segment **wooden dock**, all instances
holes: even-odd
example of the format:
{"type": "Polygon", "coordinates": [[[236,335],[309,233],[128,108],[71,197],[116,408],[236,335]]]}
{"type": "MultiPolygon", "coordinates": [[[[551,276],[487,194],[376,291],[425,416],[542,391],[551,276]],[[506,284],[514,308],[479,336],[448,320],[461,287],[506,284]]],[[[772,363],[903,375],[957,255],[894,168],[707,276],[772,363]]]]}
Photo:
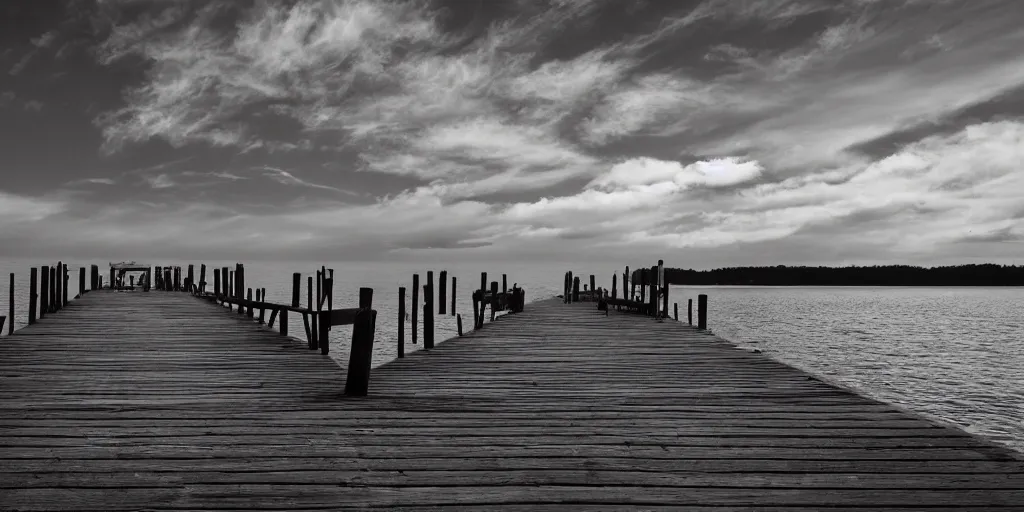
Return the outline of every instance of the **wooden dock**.
{"type": "Polygon", "coordinates": [[[762,355],[747,352],[685,324],[610,311],[607,316],[592,303],[535,302],[466,335],[373,369],[368,397],[344,397],[345,369],[326,356],[227,309],[181,292],[120,293],[93,292],[0,342],[0,510],[331,510],[385,508],[413,510],[773,510],[1024,510],[1024,459],[1018,453],[824,383],[762,355]]]}

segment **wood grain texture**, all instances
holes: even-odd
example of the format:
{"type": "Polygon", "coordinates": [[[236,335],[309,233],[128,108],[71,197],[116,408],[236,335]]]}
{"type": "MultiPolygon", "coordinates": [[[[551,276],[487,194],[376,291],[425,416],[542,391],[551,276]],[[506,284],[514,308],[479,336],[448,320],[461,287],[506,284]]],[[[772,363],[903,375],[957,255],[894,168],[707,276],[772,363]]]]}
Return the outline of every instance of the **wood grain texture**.
{"type": "Polygon", "coordinates": [[[374,369],[367,398],[344,397],[345,371],[333,360],[225,308],[181,293],[119,293],[104,291],[89,294],[5,339],[0,353],[0,510],[361,510],[377,508],[412,510],[776,510],[1024,510],[1024,459],[1014,451],[830,385],[764,356],[735,349],[727,342],[683,324],[611,311],[607,317],[591,303],[564,304],[558,299],[529,304],[523,313],[503,316],[479,329],[374,369]]]}

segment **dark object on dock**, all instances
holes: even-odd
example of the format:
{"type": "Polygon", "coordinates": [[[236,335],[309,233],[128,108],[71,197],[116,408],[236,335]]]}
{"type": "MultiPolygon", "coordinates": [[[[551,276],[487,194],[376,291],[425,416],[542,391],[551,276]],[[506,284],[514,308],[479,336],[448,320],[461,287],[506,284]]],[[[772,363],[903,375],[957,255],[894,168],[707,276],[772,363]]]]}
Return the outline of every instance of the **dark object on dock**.
{"type": "Polygon", "coordinates": [[[457,280],[456,276],[452,276],[451,287],[451,303],[450,312],[452,316],[457,316],[456,309],[456,302],[457,290],[456,286],[457,284],[457,280]]]}
{"type": "Polygon", "coordinates": [[[405,329],[407,312],[406,314],[406,287],[400,287],[399,292],[398,330],[397,349],[397,357],[403,358],[405,354],[405,329]]]}
{"type": "Polygon", "coordinates": [[[446,315],[447,283],[447,271],[441,271],[439,275],[438,286],[438,304],[437,315],[446,315]]]}
{"type": "Polygon", "coordinates": [[[28,324],[32,325],[36,323],[38,292],[37,278],[38,280],[38,269],[33,266],[30,270],[30,288],[28,302],[29,307],[28,310],[28,324]]]}
{"type": "Polygon", "coordinates": [[[419,305],[419,295],[420,291],[419,280],[419,274],[414,274],[413,277],[412,289],[411,322],[411,341],[413,345],[417,344],[418,315],[419,305]]]}
{"type": "Polygon", "coordinates": [[[688,299],[687,313],[688,325],[693,325],[693,301],[691,297],[690,299],[688,299]]]}

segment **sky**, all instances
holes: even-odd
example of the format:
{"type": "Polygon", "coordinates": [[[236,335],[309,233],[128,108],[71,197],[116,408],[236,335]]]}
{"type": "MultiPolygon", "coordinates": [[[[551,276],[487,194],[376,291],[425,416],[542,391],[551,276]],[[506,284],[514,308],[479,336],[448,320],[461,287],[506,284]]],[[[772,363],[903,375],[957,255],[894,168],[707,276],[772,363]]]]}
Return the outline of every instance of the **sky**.
{"type": "Polygon", "coordinates": [[[190,258],[348,260],[651,260],[695,268],[741,265],[954,264],[985,261],[1024,264],[1024,39],[1024,7],[1016,0],[414,0],[286,1],[4,0],[0,10],[0,257],[190,258]]]}

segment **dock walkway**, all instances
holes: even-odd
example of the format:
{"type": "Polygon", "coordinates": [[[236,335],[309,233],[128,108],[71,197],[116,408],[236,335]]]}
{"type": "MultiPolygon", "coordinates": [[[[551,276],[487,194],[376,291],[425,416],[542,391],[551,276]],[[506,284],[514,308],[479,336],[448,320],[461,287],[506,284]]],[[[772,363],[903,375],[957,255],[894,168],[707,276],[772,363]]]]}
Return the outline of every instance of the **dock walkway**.
{"type": "Polygon", "coordinates": [[[0,510],[302,510],[390,508],[425,510],[773,510],[1024,510],[1024,459],[1018,453],[827,384],[759,354],[742,351],[713,336],[680,323],[597,310],[592,303],[537,302],[470,333],[372,370],[369,397],[343,397],[344,369],[328,357],[221,307],[185,294],[95,292],[0,342],[0,510]]]}

